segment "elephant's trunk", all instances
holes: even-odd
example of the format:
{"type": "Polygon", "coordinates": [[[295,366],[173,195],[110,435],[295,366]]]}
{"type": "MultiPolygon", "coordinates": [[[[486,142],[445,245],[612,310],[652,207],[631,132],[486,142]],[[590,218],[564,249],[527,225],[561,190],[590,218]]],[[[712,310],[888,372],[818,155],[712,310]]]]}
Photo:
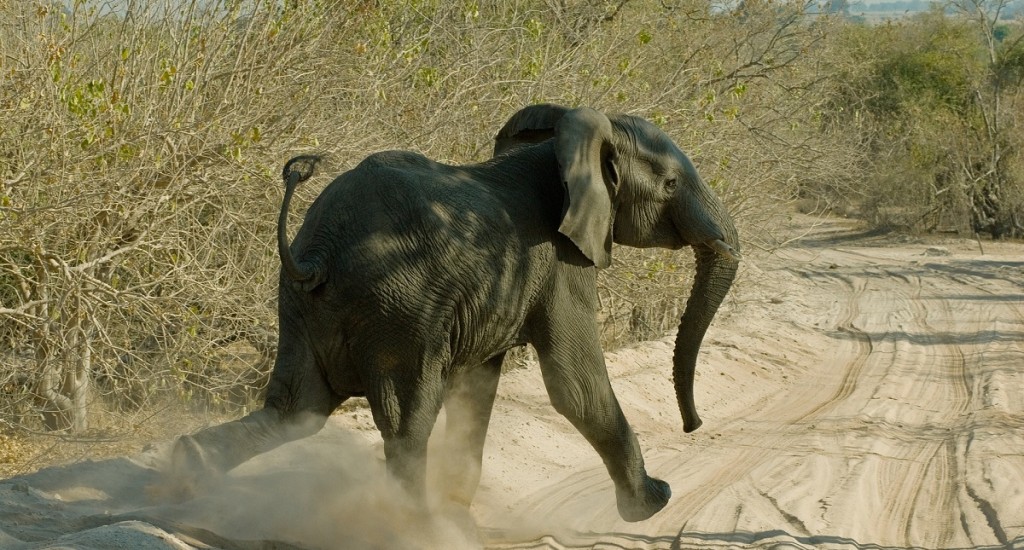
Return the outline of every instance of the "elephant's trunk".
{"type": "Polygon", "coordinates": [[[322,281],[322,273],[315,265],[297,262],[290,250],[287,233],[287,223],[289,206],[295,189],[299,183],[307,180],[313,175],[317,163],[321,161],[321,157],[305,155],[292,158],[284,166],[282,174],[286,188],[278,220],[277,237],[279,253],[283,271],[287,277],[307,290],[314,288],[322,281]]]}
{"type": "Polygon", "coordinates": [[[722,215],[717,221],[725,239],[709,239],[706,243],[693,245],[696,259],[696,272],[692,289],[679,325],[673,359],[673,376],[677,399],[684,424],[684,431],[690,433],[702,425],[694,403],[694,379],[697,357],[704,335],[723,300],[731,287],[738,268],[739,246],[737,233],[731,221],[722,208],[722,215]]]}

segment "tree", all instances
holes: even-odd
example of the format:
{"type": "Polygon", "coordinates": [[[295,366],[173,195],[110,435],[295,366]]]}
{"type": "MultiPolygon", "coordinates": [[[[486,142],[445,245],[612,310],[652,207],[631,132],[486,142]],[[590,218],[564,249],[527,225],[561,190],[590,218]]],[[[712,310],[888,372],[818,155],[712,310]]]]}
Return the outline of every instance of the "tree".
{"type": "Polygon", "coordinates": [[[966,192],[971,206],[971,225],[976,232],[989,232],[994,239],[1005,235],[1024,236],[1024,202],[1021,195],[1022,182],[1015,179],[1014,171],[1019,170],[1022,140],[1018,136],[1018,107],[1022,89],[1021,61],[1024,57],[1024,33],[1017,31],[1015,37],[1009,27],[998,23],[1013,0],[954,0],[952,4],[960,14],[975,24],[983,40],[984,55],[983,71],[973,88],[973,104],[978,120],[975,126],[975,139],[979,142],[981,154],[976,158],[960,160],[960,169],[964,172],[966,192]]]}
{"type": "Polygon", "coordinates": [[[1021,79],[1010,61],[1020,55],[1021,41],[995,25],[999,12],[975,11],[973,18],[949,15],[940,6],[910,19],[877,26],[847,25],[841,39],[847,57],[836,82],[832,114],[824,128],[835,136],[853,132],[860,140],[866,153],[860,162],[864,183],[859,197],[849,197],[859,203],[863,215],[877,225],[931,230],[942,229],[990,233],[994,238],[1018,232],[1016,220],[1021,211],[1021,141],[1016,132],[1021,79]],[[996,38],[1004,32],[1002,43],[996,38]]]}

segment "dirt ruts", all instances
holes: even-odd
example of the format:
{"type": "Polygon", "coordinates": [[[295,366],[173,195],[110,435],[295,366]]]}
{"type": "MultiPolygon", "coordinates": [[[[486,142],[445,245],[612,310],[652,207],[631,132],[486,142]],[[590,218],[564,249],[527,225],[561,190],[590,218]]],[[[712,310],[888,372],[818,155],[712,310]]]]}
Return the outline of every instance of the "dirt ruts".
{"type": "Polygon", "coordinates": [[[682,434],[670,400],[661,416],[633,415],[667,378],[664,357],[646,357],[651,369],[631,369],[630,380],[616,378],[616,391],[645,448],[649,470],[673,483],[674,497],[666,509],[647,522],[629,525],[616,518],[604,469],[581,448],[579,461],[591,464],[584,472],[577,468],[521,497],[503,516],[518,518],[543,517],[538,538],[504,527],[492,514],[491,546],[498,548],[589,547],[602,544],[617,548],[1024,548],[1024,245],[992,243],[983,255],[967,240],[942,243],[902,243],[858,236],[840,222],[748,266],[759,285],[740,297],[732,313],[712,327],[696,385],[728,396],[712,397],[704,428],[691,435],[682,434]]]}

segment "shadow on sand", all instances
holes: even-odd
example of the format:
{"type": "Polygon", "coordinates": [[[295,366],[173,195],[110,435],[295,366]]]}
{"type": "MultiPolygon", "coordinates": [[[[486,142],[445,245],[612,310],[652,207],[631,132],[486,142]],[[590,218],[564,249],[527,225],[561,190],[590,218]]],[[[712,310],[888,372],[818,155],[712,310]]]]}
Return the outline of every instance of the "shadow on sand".
{"type": "MultiPolygon", "coordinates": [[[[792,535],[782,530],[767,530],[758,532],[739,531],[726,533],[709,533],[689,531],[681,531],[675,536],[647,536],[625,533],[579,533],[557,536],[546,535],[530,541],[495,543],[486,544],[486,548],[500,549],[535,550],[556,548],[563,550],[579,550],[595,548],[609,549],[680,550],[740,549],[809,550],[933,550],[919,546],[890,546],[871,543],[862,543],[850,538],[830,535],[792,535]]],[[[943,550],[1010,550],[1024,548],[1024,535],[1004,544],[969,547],[945,548],[943,550]]],[[[487,533],[486,540],[501,540],[501,535],[496,532],[487,533]]]]}

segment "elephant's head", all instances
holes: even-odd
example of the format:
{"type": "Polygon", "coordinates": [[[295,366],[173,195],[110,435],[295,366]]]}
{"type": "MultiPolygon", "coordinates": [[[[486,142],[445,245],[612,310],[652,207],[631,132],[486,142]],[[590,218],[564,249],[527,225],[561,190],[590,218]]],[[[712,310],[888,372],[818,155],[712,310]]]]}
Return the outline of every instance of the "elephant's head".
{"type": "Polygon", "coordinates": [[[693,385],[697,354],[705,333],[735,277],[740,256],[737,231],[721,201],[699,175],[689,159],[662,130],[644,119],[627,115],[608,116],[589,108],[572,109],[546,104],[527,107],[512,116],[495,138],[495,156],[525,144],[554,139],[555,152],[567,194],[560,229],[599,269],[610,265],[611,242],[637,247],[694,248],[697,274],[681,320],[675,346],[673,375],[677,397],[686,433],[702,425],[693,401],[693,385]]]}

